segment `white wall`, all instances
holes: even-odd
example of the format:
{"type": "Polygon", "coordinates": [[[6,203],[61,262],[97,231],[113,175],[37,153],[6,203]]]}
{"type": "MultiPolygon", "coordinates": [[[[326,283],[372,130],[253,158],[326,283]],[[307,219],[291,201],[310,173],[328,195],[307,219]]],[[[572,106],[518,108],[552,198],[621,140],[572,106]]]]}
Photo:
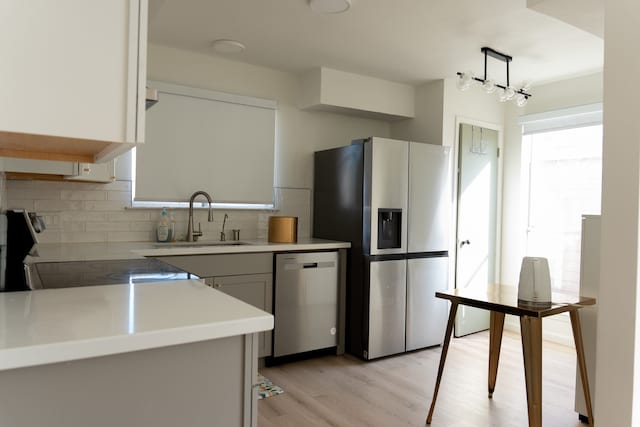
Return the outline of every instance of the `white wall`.
{"type": "Polygon", "coordinates": [[[442,120],[444,101],[444,80],[437,80],[423,85],[417,88],[415,92],[415,118],[391,122],[391,137],[396,139],[416,141],[439,145],[442,145],[442,120]]]}
{"type": "Polygon", "coordinates": [[[606,0],[605,5],[604,121],[604,130],[601,243],[600,290],[598,301],[598,333],[596,371],[596,398],[594,415],[599,425],[627,427],[640,425],[640,336],[638,291],[640,192],[640,105],[638,101],[639,90],[637,85],[629,84],[629,80],[640,74],[640,57],[637,46],[640,35],[640,2],[633,0],[606,0]]]}

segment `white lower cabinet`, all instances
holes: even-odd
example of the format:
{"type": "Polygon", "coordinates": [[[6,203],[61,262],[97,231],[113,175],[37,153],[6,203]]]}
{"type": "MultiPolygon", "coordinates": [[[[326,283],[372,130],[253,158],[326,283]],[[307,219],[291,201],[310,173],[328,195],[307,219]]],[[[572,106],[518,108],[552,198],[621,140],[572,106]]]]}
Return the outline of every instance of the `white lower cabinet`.
{"type": "MultiPolygon", "coordinates": [[[[273,292],[272,273],[267,274],[249,274],[230,276],[211,277],[205,279],[205,283],[216,289],[267,312],[272,313],[273,292]]],[[[267,331],[259,334],[258,357],[264,357],[272,355],[272,331],[267,331]]]]}
{"type": "MultiPolygon", "coordinates": [[[[226,254],[217,254],[174,256],[159,257],[158,259],[171,265],[205,279],[205,283],[212,287],[273,315],[273,253],[268,253],[226,254]]],[[[272,356],[272,331],[267,331],[259,334],[259,344],[258,353],[259,357],[272,356]]]]}

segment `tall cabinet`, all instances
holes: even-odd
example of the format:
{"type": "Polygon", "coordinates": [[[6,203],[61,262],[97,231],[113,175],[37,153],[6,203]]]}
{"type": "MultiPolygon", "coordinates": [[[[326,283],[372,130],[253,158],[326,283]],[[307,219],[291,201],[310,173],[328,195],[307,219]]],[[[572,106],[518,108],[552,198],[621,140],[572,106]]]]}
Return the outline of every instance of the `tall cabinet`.
{"type": "Polygon", "coordinates": [[[95,2],[76,0],[37,0],[23,1],[12,0],[0,2],[0,51],[4,57],[0,72],[0,156],[85,162],[106,161],[144,141],[147,27],[148,0],[114,0],[95,2]]]}
{"type": "MultiPolygon", "coordinates": [[[[580,277],[580,295],[584,297],[593,297],[598,301],[600,281],[600,263],[601,215],[582,215],[580,277]]],[[[597,318],[598,309],[597,305],[585,307],[580,310],[584,351],[589,381],[591,399],[594,406],[597,398],[596,391],[596,370],[597,318]]],[[[576,369],[575,408],[581,420],[587,421],[587,410],[584,398],[583,388],[578,369],[576,369]]]]}

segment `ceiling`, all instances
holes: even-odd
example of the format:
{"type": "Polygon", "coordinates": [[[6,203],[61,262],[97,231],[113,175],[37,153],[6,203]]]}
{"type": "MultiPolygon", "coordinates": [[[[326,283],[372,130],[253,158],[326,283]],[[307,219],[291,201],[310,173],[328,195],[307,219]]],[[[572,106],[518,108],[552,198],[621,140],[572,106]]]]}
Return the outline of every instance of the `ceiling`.
{"type": "MultiPolygon", "coordinates": [[[[483,71],[482,46],[488,46],[514,57],[510,67],[512,83],[528,80],[535,84],[600,71],[603,63],[603,40],[598,36],[527,8],[527,0],[352,0],[352,6],[345,14],[323,15],[313,13],[305,0],[150,0],[149,40],[153,43],[214,55],[210,42],[216,39],[236,39],[247,46],[243,53],[220,55],[230,59],[290,72],[302,72],[320,66],[416,85],[432,80],[455,76],[456,71],[471,71],[480,76],[483,71]]],[[[499,82],[505,81],[505,64],[490,58],[489,63],[489,77],[499,82]]]]}

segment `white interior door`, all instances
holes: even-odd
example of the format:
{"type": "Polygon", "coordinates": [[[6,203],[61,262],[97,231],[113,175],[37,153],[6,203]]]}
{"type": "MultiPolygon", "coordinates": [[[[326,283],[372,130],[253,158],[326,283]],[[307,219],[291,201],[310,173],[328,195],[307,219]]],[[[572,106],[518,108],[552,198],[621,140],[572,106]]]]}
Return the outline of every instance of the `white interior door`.
{"type": "MultiPolygon", "coordinates": [[[[459,156],[457,231],[456,288],[481,287],[494,282],[496,277],[496,230],[498,167],[498,131],[465,124],[460,124],[459,156]]],[[[460,306],[455,324],[455,336],[461,336],[487,329],[489,325],[489,311],[460,306]]]]}

